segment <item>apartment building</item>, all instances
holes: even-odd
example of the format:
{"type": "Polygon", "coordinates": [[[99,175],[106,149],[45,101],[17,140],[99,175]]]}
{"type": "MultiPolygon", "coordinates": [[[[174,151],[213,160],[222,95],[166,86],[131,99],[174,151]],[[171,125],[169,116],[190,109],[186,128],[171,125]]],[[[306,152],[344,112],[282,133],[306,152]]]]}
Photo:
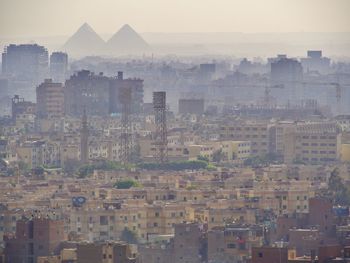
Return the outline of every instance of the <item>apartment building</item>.
{"type": "Polygon", "coordinates": [[[17,221],[16,232],[15,237],[5,237],[5,258],[7,262],[16,263],[28,262],[32,263],[36,262],[37,257],[59,254],[59,246],[61,242],[65,240],[64,229],[64,222],[60,220],[52,220],[48,218],[36,218],[32,219],[24,219],[17,221]]]}
{"type": "Polygon", "coordinates": [[[55,83],[50,79],[45,79],[45,81],[39,85],[36,89],[36,98],[37,104],[36,108],[37,112],[37,117],[42,118],[60,117],[64,116],[64,88],[62,83],[55,83]]]}
{"type": "Polygon", "coordinates": [[[296,150],[297,154],[296,158],[302,160],[306,162],[332,162],[336,161],[340,159],[340,151],[341,135],[337,127],[334,123],[320,123],[322,124],[314,123],[316,124],[304,125],[300,125],[297,129],[297,143],[296,150]]]}
{"type": "Polygon", "coordinates": [[[90,160],[99,159],[103,159],[113,161],[119,161],[119,141],[110,137],[105,137],[107,138],[100,139],[92,138],[89,140],[88,147],[88,157],[90,160]]]}
{"type": "Polygon", "coordinates": [[[75,116],[77,117],[82,116],[84,108],[86,107],[87,114],[90,116],[94,115],[97,116],[107,116],[111,113],[121,113],[121,90],[127,88],[131,90],[131,97],[130,101],[131,105],[132,113],[139,113],[141,110],[143,102],[143,80],[137,79],[123,79],[123,72],[118,72],[118,77],[114,78],[105,76],[102,73],[96,74],[87,70],[82,70],[71,76],[65,83],[64,99],[65,101],[65,113],[70,116],[75,116]]]}
{"type": "Polygon", "coordinates": [[[51,141],[32,141],[30,142],[26,142],[24,143],[16,149],[19,160],[24,162],[29,165],[30,168],[34,168],[36,167],[43,166],[60,167],[61,163],[60,162],[60,147],[59,143],[51,141]]]}
{"type": "Polygon", "coordinates": [[[208,232],[208,262],[219,262],[223,263],[236,262],[245,262],[251,255],[251,249],[262,245],[264,237],[263,233],[263,229],[261,226],[253,225],[246,225],[233,224],[222,227],[217,227],[209,231],[208,232]]]}
{"type": "MultiPolygon", "coordinates": [[[[213,157],[216,152],[220,151],[221,157],[221,161],[228,162],[239,161],[243,161],[251,155],[251,145],[250,141],[232,141],[227,140],[223,141],[206,141],[198,142],[198,144],[174,144],[168,145],[167,149],[168,157],[172,160],[194,160],[198,158],[198,156],[202,156],[207,158],[211,161],[213,161],[213,157]]],[[[156,150],[151,139],[141,139],[140,142],[140,152],[142,158],[151,159],[156,155],[156,150]]]]}
{"type": "Polygon", "coordinates": [[[5,235],[11,233],[15,234],[16,232],[16,224],[18,220],[22,218],[24,211],[23,209],[7,209],[3,206],[0,210],[0,244],[3,244],[3,239],[5,235]]]}
{"type": "Polygon", "coordinates": [[[296,161],[315,164],[321,162],[334,162],[341,159],[341,133],[336,123],[326,121],[322,122],[293,122],[283,121],[271,123],[252,122],[247,121],[243,122],[238,122],[220,127],[220,139],[231,139],[236,140],[243,139],[251,142],[251,155],[263,155],[268,153],[272,153],[282,158],[285,163],[292,163],[296,161]]]}
{"type": "Polygon", "coordinates": [[[246,159],[250,156],[251,152],[251,143],[248,141],[204,141],[197,145],[189,145],[188,148],[189,154],[191,159],[195,159],[199,156],[202,156],[212,161],[216,153],[220,152],[220,161],[227,162],[242,161],[246,159]]]}
{"type": "Polygon", "coordinates": [[[250,141],[251,143],[250,147],[251,147],[250,153],[255,156],[258,155],[263,155],[269,153],[269,137],[270,137],[269,133],[270,125],[267,123],[250,122],[236,122],[232,124],[220,126],[219,134],[221,140],[244,141],[250,141]]]}
{"type": "Polygon", "coordinates": [[[292,130],[286,134],[289,138],[289,140],[285,141],[284,156],[286,156],[285,162],[295,161],[299,161],[307,163],[315,164],[323,162],[334,162],[340,160],[341,154],[341,135],[340,131],[335,123],[327,122],[323,122],[319,123],[297,123],[292,130]]]}
{"type": "Polygon", "coordinates": [[[239,223],[255,224],[256,220],[256,209],[242,208],[218,208],[212,208],[204,209],[202,212],[198,213],[200,217],[204,218],[204,222],[208,224],[208,230],[212,229],[216,227],[222,227],[226,225],[226,224],[239,223]]]}
{"type": "Polygon", "coordinates": [[[94,263],[98,262],[105,263],[135,263],[137,257],[136,253],[133,253],[132,248],[128,244],[120,242],[110,242],[106,243],[79,243],[77,246],[77,263],[94,263]]]}
{"type": "Polygon", "coordinates": [[[184,205],[176,204],[161,204],[147,205],[143,204],[135,206],[124,205],[119,209],[91,208],[87,210],[81,209],[70,211],[69,228],[70,231],[74,231],[81,235],[86,239],[90,241],[109,240],[119,240],[123,232],[126,228],[136,233],[137,237],[141,240],[146,240],[149,234],[163,235],[172,234],[174,233],[174,226],[175,224],[193,220],[194,216],[193,210],[184,205]]]}
{"type": "Polygon", "coordinates": [[[264,209],[272,209],[277,215],[280,214],[304,213],[309,213],[309,198],[314,197],[314,192],[310,189],[299,189],[301,190],[295,189],[275,190],[269,189],[271,190],[254,190],[254,195],[259,198],[259,208],[264,209]]]}
{"type": "Polygon", "coordinates": [[[196,223],[181,223],[175,225],[174,248],[174,262],[198,263],[202,262],[201,257],[201,231],[200,226],[196,223]]]}

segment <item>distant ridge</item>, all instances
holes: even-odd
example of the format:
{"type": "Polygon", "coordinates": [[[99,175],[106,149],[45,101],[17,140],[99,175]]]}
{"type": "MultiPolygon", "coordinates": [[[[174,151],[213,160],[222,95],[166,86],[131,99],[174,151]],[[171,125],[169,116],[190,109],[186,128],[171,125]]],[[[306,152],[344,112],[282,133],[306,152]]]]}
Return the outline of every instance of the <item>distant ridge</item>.
{"type": "Polygon", "coordinates": [[[107,42],[107,47],[109,52],[115,55],[122,54],[140,54],[146,52],[150,50],[150,46],[148,44],[132,27],[127,24],[125,24],[122,28],[117,31],[107,42]]]}
{"type": "Polygon", "coordinates": [[[66,41],[66,42],[62,48],[65,51],[69,54],[73,56],[77,56],[96,55],[102,54],[103,50],[104,50],[105,44],[104,40],[93,30],[89,24],[85,23],[66,41]]]}

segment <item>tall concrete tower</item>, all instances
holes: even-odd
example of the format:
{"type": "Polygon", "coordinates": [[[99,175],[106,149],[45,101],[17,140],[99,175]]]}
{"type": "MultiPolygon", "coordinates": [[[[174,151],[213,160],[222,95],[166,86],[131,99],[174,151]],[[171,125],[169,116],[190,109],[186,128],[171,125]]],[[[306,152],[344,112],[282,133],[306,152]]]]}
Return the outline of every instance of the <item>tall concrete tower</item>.
{"type": "Polygon", "coordinates": [[[83,118],[82,116],[81,133],[80,132],[81,139],[81,148],[80,146],[81,154],[81,163],[84,164],[88,163],[89,158],[88,146],[89,129],[88,128],[87,117],[85,108],[84,107],[83,118]]]}

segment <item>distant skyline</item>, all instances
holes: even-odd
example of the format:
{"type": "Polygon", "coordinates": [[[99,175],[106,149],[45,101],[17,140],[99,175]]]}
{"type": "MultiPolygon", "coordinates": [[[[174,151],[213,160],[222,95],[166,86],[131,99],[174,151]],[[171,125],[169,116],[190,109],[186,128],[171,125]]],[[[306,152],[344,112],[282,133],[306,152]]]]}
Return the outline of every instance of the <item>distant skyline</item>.
{"type": "Polygon", "coordinates": [[[139,32],[236,32],[253,33],[276,32],[350,32],[349,0],[58,0],[0,0],[0,37],[43,36],[50,36],[71,35],[85,22],[92,26],[94,30],[100,34],[110,34],[115,32],[124,24],[129,24],[139,32]]]}

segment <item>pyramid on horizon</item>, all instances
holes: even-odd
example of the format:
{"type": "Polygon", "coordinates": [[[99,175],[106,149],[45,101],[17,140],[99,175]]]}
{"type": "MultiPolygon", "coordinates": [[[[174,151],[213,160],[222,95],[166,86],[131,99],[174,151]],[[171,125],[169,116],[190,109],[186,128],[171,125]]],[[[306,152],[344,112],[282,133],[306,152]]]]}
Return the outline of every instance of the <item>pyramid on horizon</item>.
{"type": "Polygon", "coordinates": [[[98,55],[102,54],[105,47],[105,43],[103,39],[91,28],[91,26],[86,23],[84,23],[66,42],[63,46],[62,50],[73,56],[81,56],[98,55]]]}
{"type": "Polygon", "coordinates": [[[118,55],[125,54],[123,55],[132,54],[140,54],[144,52],[150,51],[150,47],[146,41],[131,27],[127,23],[107,41],[107,48],[110,54],[118,55]]]}

